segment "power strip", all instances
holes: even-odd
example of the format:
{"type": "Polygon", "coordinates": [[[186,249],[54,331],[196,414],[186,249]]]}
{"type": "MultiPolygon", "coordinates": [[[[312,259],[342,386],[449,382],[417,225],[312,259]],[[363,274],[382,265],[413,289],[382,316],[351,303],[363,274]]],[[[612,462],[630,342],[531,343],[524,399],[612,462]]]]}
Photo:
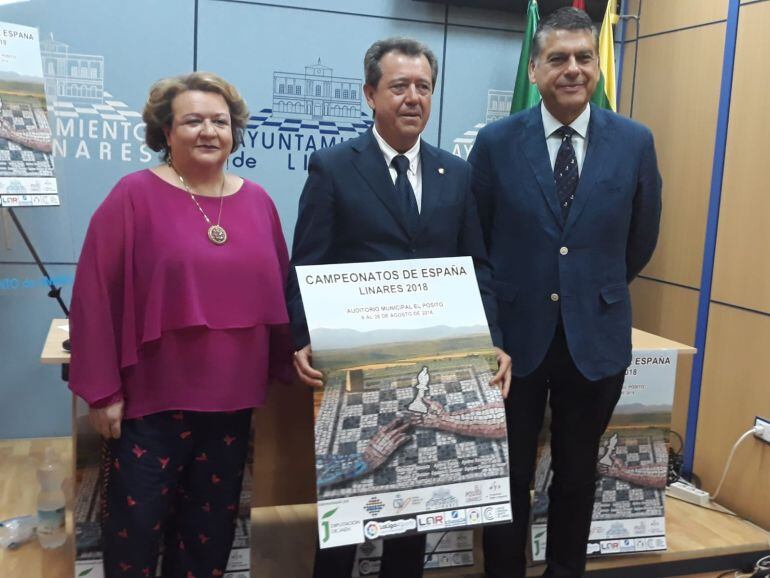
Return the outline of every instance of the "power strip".
{"type": "Polygon", "coordinates": [[[693,486],[677,481],[666,487],[666,494],[672,497],[698,505],[703,506],[708,506],[710,502],[710,496],[708,492],[699,489],[693,486]]]}

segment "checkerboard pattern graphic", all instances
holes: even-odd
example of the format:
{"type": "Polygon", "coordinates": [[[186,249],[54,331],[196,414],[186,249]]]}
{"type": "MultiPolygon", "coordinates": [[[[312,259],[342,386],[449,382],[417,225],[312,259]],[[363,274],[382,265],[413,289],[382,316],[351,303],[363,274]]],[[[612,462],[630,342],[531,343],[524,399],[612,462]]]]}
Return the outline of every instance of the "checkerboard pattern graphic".
{"type": "MultiPolygon", "coordinates": [[[[319,500],[344,496],[360,495],[507,476],[507,440],[469,437],[415,426],[410,431],[411,440],[396,451],[392,457],[372,474],[344,483],[320,489],[319,500]]],[[[350,455],[364,452],[369,441],[381,427],[388,424],[400,414],[408,413],[408,406],[415,399],[416,390],[411,383],[411,376],[366,382],[363,392],[342,392],[341,380],[327,384],[316,424],[316,454],[350,455]]],[[[473,366],[453,371],[431,371],[431,382],[426,396],[440,403],[448,413],[489,404],[499,400],[499,392],[481,384],[487,384],[492,375],[491,371],[478,372],[473,366]]],[[[500,420],[499,410],[489,408],[490,421],[500,420]]]]}
{"type": "MultiPolygon", "coordinates": [[[[51,152],[43,152],[29,148],[20,143],[0,135],[0,176],[31,177],[54,177],[54,166],[51,152]]],[[[9,101],[5,99],[0,110],[0,125],[3,133],[12,133],[22,138],[29,134],[29,139],[35,139],[38,132],[49,130],[49,124],[45,110],[27,103],[9,101]]]]}
{"type": "Polygon", "coordinates": [[[322,135],[355,137],[366,132],[374,124],[371,119],[363,117],[358,121],[348,122],[273,117],[272,109],[266,108],[251,116],[247,125],[247,129],[270,128],[279,132],[287,132],[314,131],[322,135]]]}

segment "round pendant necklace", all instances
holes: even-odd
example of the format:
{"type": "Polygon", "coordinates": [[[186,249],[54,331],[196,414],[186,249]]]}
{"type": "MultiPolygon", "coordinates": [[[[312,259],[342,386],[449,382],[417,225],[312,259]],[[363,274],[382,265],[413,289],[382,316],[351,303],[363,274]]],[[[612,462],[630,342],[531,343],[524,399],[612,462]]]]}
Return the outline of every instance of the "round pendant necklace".
{"type": "Polygon", "coordinates": [[[223,205],[225,182],[225,176],[223,175],[220,193],[220,203],[219,212],[216,224],[213,224],[204,211],[190,188],[176,168],[169,162],[169,165],[176,174],[183,186],[209,226],[207,233],[209,240],[216,245],[221,245],[225,243],[228,237],[225,229],[220,225],[223,205]]]}

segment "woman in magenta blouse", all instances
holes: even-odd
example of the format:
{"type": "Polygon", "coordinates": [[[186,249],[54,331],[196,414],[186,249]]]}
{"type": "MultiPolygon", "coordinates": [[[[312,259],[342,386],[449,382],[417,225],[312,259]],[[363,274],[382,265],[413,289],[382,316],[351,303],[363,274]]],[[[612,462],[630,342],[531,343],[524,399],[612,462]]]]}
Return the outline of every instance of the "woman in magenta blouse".
{"type": "Polygon", "coordinates": [[[160,166],[130,174],[119,181],[92,217],[76,272],[70,317],[72,352],[70,388],[89,404],[91,423],[106,440],[103,539],[106,577],[154,576],[160,545],[164,544],[163,577],[223,576],[232,542],[248,441],[251,410],[263,404],[270,376],[291,379],[291,343],[283,294],[288,260],[280,222],[272,201],[260,186],[223,170],[229,155],[239,147],[248,117],[247,106],[234,87],[212,73],[197,73],[161,80],[152,87],[144,112],[147,144],[166,161],[160,166]]]}

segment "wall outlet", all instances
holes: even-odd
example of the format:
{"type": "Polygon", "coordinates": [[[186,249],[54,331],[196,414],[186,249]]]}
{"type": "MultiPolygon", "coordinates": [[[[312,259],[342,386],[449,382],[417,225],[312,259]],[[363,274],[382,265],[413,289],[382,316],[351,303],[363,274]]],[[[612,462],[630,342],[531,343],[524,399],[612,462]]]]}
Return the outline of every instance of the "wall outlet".
{"type": "Polygon", "coordinates": [[[710,503],[710,496],[708,492],[699,489],[691,485],[678,481],[667,486],[666,490],[666,494],[678,499],[686,501],[697,505],[706,506],[710,503]]]}
{"type": "Polygon", "coordinates": [[[770,444],[770,421],[764,419],[757,416],[755,419],[754,426],[755,428],[760,427],[764,429],[761,434],[755,431],[754,436],[770,444]]]}

